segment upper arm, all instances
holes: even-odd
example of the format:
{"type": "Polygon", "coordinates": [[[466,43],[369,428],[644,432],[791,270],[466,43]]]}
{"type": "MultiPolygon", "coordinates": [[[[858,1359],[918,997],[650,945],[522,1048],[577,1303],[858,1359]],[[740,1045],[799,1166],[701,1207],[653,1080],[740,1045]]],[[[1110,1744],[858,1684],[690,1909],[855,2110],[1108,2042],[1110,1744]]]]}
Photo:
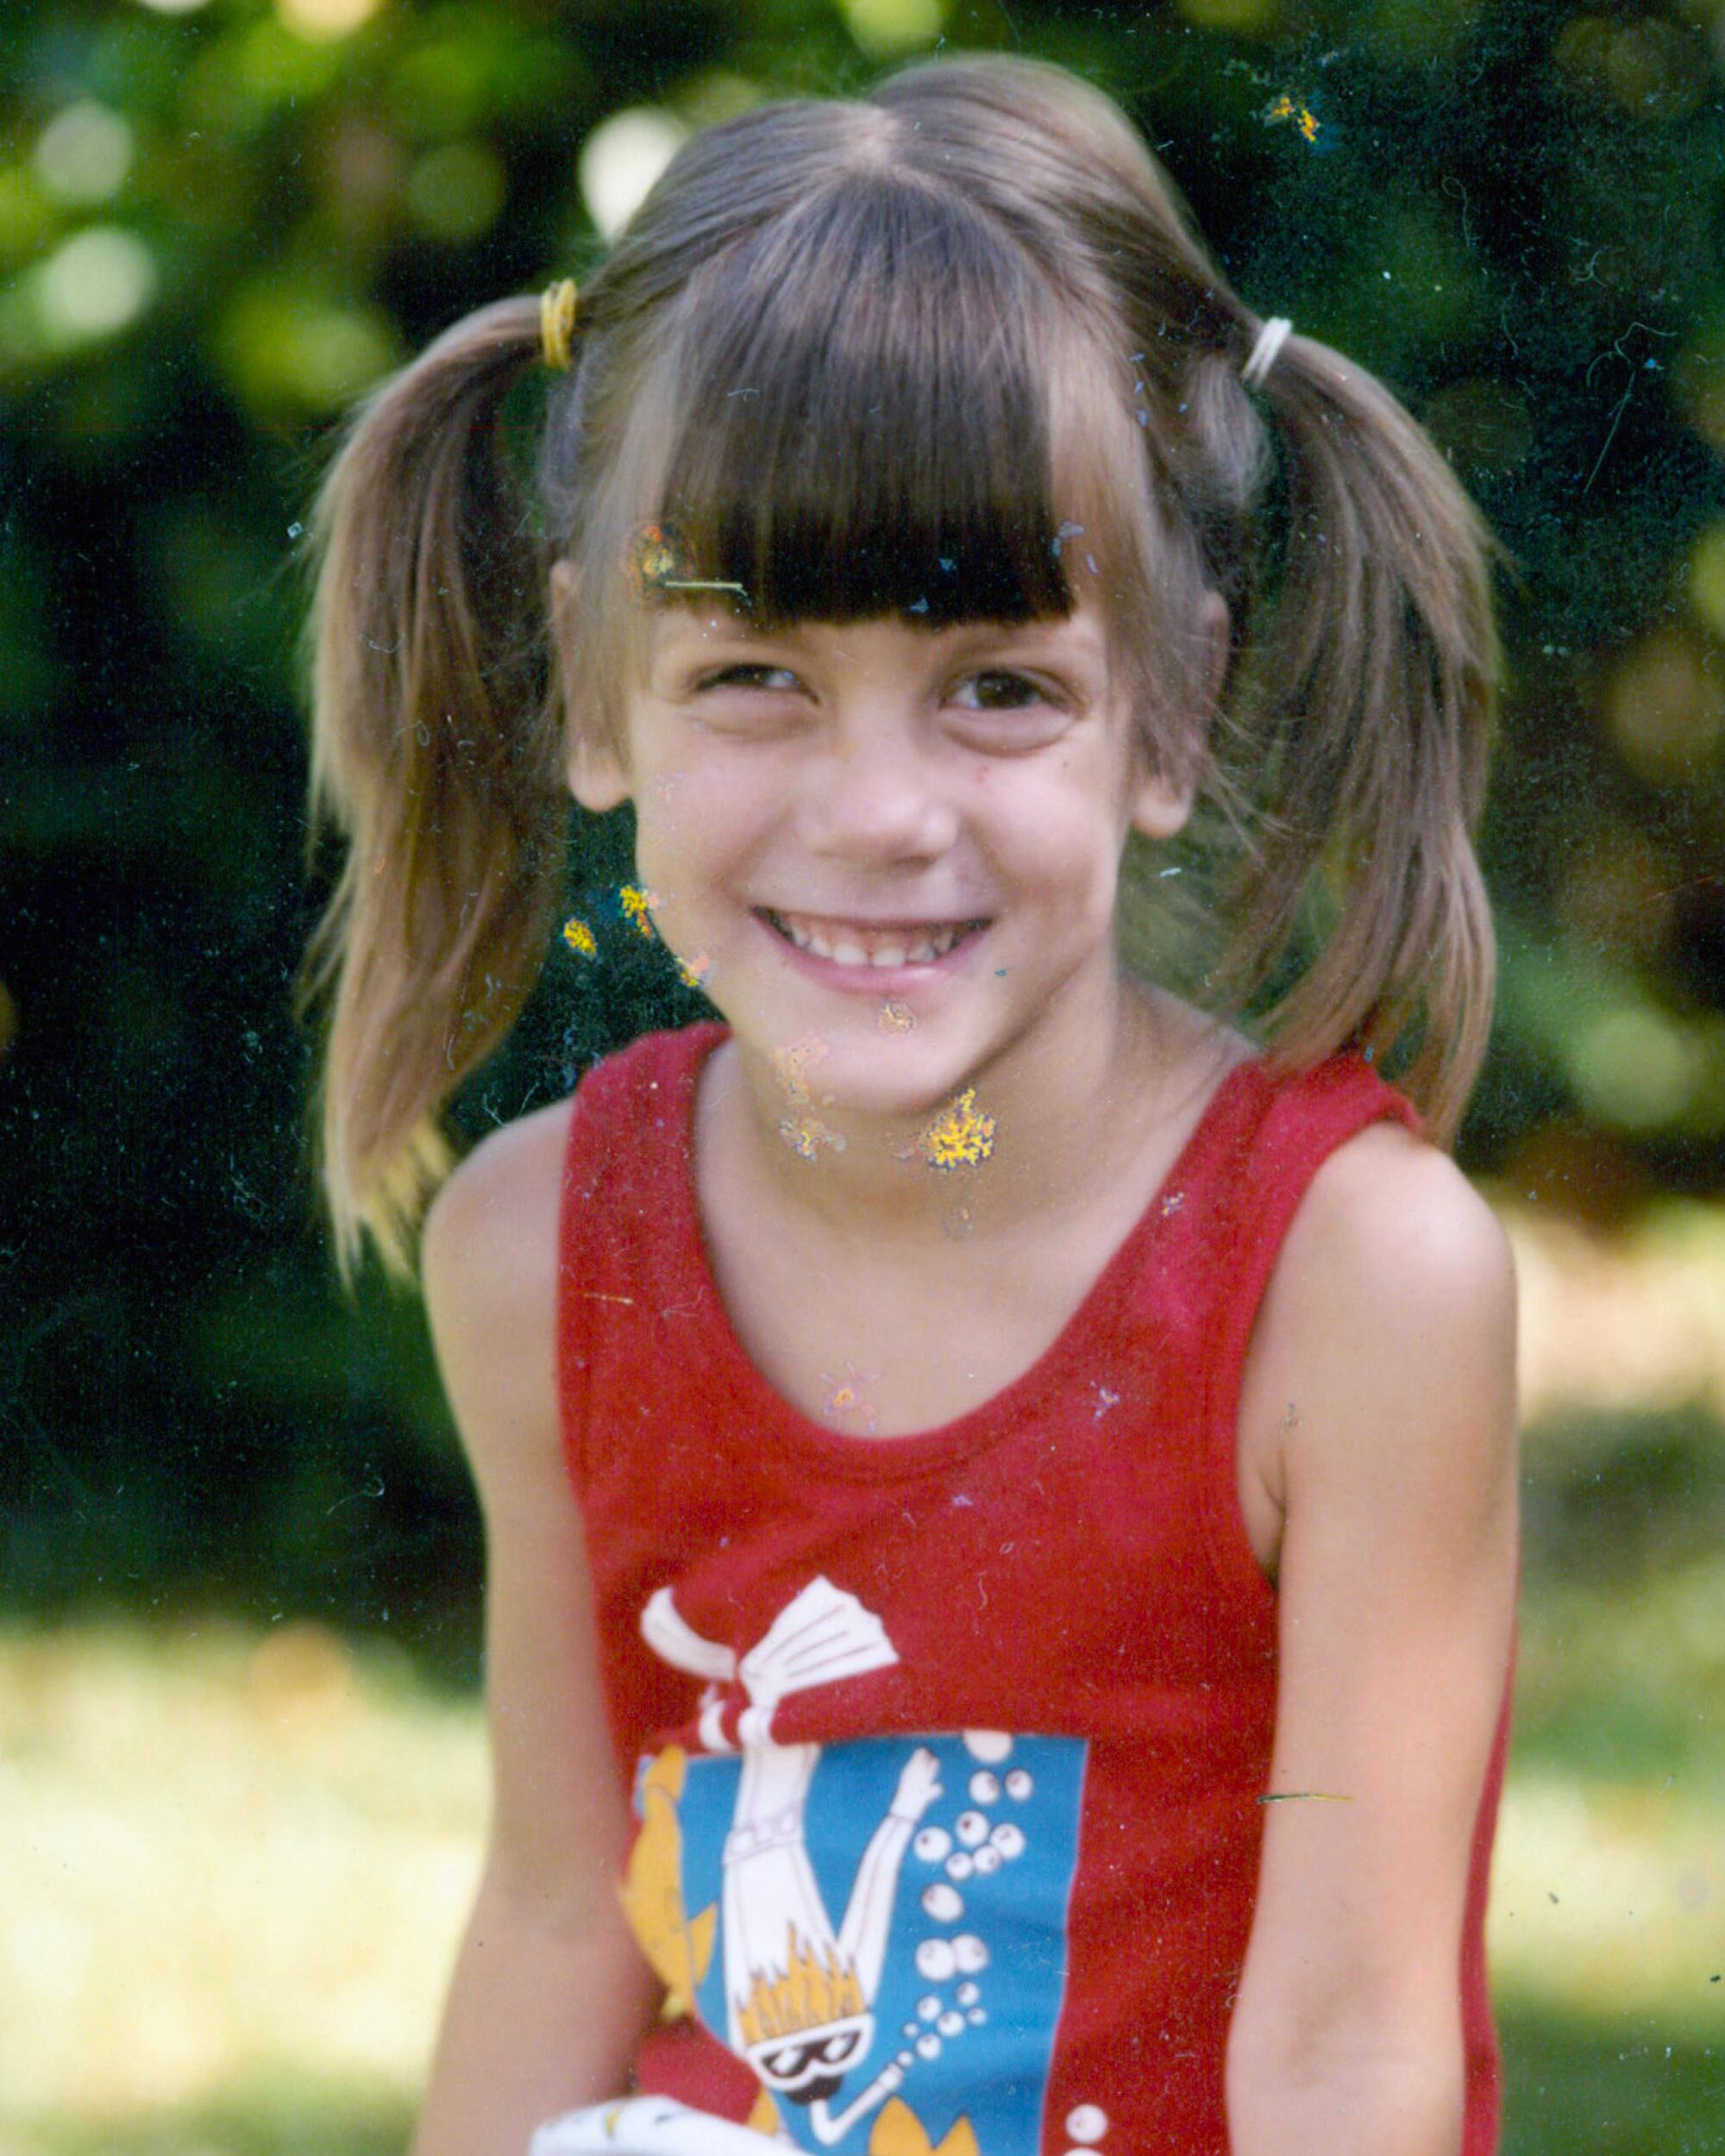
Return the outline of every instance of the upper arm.
{"type": "Polygon", "coordinates": [[[1473,1833],[1508,1676],[1516,1569],[1514,1278],[1507,1244],[1493,1216],[1446,1157],[1391,1126],[1352,1139],[1320,1173],[1289,1232],[1254,1335],[1242,1412],[1242,1439],[1271,1458],[1285,1516],[1278,1575],[1279,1697],[1270,1794],[1315,1793],[1267,1806],[1258,1894],[1235,2034],[1271,2057],[1308,2056],[1315,2040],[1453,2046],[1449,2065],[1459,2077],[1459,1946],[1473,1833]]]}
{"type": "Polygon", "coordinates": [[[555,1367],[558,1210],[568,1103],[495,1131],[463,1162],[432,1204],[422,1243],[422,1273],[430,1326],[443,1383],[474,1476],[484,1515],[486,1557],[486,1673],[494,1782],[488,1879],[532,1902],[557,1929],[611,1928],[619,1921],[614,1888],[628,1821],[600,1692],[594,1621],[580,1518],[562,1456],[555,1367]]]}

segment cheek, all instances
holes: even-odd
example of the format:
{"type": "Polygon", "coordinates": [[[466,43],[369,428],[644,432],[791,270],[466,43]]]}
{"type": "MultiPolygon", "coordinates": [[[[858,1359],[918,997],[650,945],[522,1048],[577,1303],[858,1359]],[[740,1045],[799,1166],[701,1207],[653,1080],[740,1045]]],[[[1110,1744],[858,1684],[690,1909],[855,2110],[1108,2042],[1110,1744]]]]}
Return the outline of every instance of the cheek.
{"type": "Polygon", "coordinates": [[[1085,771],[1074,761],[1057,771],[1057,784],[1032,783],[1032,774],[1004,775],[997,769],[976,789],[980,812],[991,834],[988,843],[1012,881],[1027,897],[1040,897],[1064,914],[1088,919],[1112,910],[1120,846],[1119,805],[1101,776],[1085,771]]]}
{"type": "Polygon", "coordinates": [[[731,765],[693,758],[664,764],[642,775],[636,793],[637,870],[656,895],[667,934],[675,937],[680,923],[694,921],[703,907],[745,873],[761,830],[763,810],[758,790],[744,785],[731,765]]]}

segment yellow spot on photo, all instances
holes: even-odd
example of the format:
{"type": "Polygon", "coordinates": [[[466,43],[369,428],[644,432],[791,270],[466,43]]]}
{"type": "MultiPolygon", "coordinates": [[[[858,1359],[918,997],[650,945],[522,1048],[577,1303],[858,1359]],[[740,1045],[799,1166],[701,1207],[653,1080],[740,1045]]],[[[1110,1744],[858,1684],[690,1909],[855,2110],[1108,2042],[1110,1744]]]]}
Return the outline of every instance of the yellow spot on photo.
{"type": "Polygon", "coordinates": [[[990,1156],[993,1151],[995,1119],[976,1111],[975,1088],[967,1088],[925,1127],[919,1138],[917,1150],[927,1164],[943,1171],[978,1164],[990,1156]]]}

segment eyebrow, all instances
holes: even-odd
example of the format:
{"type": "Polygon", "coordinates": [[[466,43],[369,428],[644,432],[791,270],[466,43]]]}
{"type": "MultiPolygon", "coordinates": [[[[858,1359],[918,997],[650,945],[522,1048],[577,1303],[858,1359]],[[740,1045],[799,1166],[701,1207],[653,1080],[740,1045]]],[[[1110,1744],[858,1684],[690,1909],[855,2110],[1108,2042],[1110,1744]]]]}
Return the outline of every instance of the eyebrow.
{"type": "MultiPolygon", "coordinates": [[[[806,642],[809,630],[821,629],[841,632],[869,626],[866,621],[830,622],[814,617],[767,624],[753,621],[743,613],[722,610],[712,616],[696,616],[679,608],[676,616],[661,616],[655,641],[660,649],[679,647],[685,642],[734,638],[749,642],[806,642]]],[[[1093,649],[1093,636],[1069,617],[1011,622],[976,618],[940,624],[924,629],[894,614],[880,618],[910,628],[931,644],[962,644],[969,641],[1023,643],[1051,638],[1084,653],[1093,649]]]]}

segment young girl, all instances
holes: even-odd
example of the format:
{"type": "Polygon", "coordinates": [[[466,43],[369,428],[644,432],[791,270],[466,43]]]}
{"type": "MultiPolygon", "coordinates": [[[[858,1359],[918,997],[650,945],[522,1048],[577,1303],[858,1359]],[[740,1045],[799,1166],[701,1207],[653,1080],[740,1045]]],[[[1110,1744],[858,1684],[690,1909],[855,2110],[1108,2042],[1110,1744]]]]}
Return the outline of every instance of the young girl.
{"type": "MultiPolygon", "coordinates": [[[[1440,460],[1380,386],[1229,291],[1136,135],[1105,98],[1052,68],[982,58],[909,70],[860,102],[768,105],[685,147],[589,285],[480,310],[370,401],[321,502],[315,791],[353,841],[310,971],[332,991],[323,1170],[344,1263],[368,1233],[398,1266],[447,1162],[438,1110],[506,1031],[544,954],[559,892],[568,787],[587,811],[634,805],[639,906],[724,1020],[646,1038],[472,1152],[430,1206],[420,1254],[436,1349],[485,1508],[494,1817],[416,2144],[417,2156],[516,2156],[542,2122],[636,2089],[803,2148],[857,2156],[1452,2156],[1494,2145],[1497,2080],[1480,1946],[1515,1578],[1511,1275],[1502,1236],[1444,1153],[1486,1032],[1490,939],[1467,833],[1479,803],[1494,657],[1479,530],[1440,460]],[[1120,881],[1167,893],[1195,856],[1170,848],[1202,794],[1239,842],[1214,1007],[1279,984],[1266,1051],[1121,963],[1120,881]],[[511,479],[503,400],[549,360],[536,511],[511,479]],[[1328,930],[1300,975],[1286,954],[1313,893],[1328,930]]],[[[642,2100],[565,2122],[541,2148],[676,2147],[701,2119],[642,2100]]]]}

